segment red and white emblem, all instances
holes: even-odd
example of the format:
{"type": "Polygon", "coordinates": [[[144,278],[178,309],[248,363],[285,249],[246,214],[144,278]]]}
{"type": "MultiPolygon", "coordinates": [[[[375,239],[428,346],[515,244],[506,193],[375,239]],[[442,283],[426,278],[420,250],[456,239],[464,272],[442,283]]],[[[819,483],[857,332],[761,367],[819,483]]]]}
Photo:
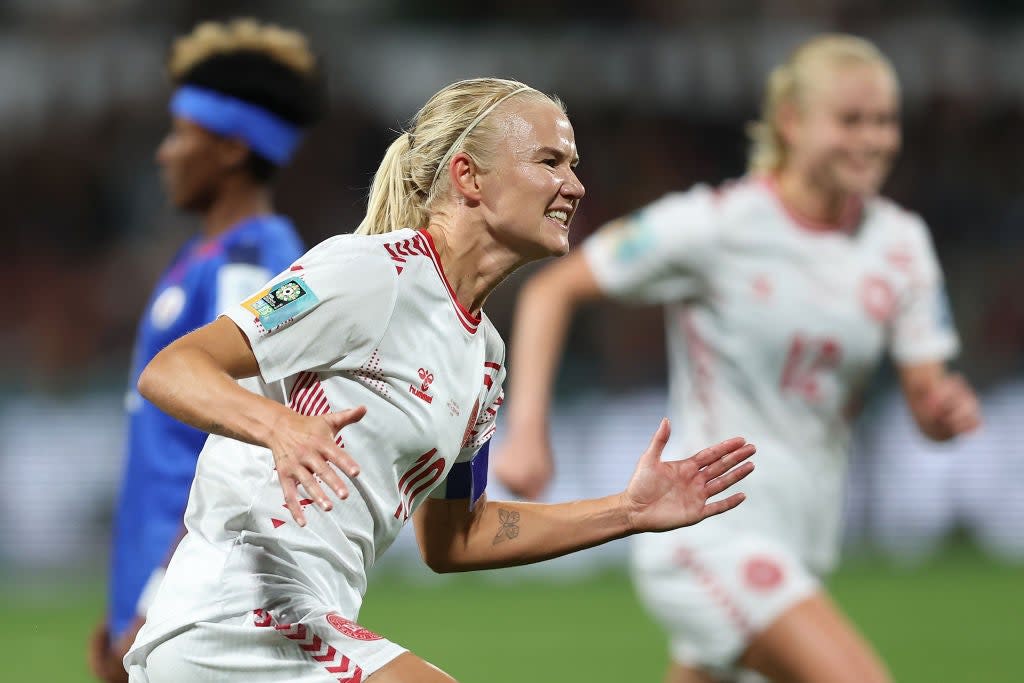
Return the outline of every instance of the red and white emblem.
{"type": "Polygon", "coordinates": [[[860,293],[862,304],[866,313],[873,319],[881,323],[887,322],[893,314],[895,309],[895,295],[891,286],[884,278],[872,275],[865,278],[862,283],[860,293]]]}
{"type": "Polygon", "coordinates": [[[344,635],[357,640],[366,641],[381,640],[381,636],[361,626],[355,622],[332,612],[327,615],[327,621],[337,630],[344,635]]]}
{"type": "Polygon", "coordinates": [[[418,375],[420,379],[419,387],[411,383],[408,391],[427,403],[432,403],[433,397],[428,392],[430,384],[434,381],[434,377],[433,373],[421,367],[418,370],[418,375]]]}
{"type": "Polygon", "coordinates": [[[760,591],[767,591],[775,589],[783,582],[783,570],[779,563],[771,558],[763,556],[755,556],[747,561],[744,568],[744,579],[750,588],[760,591]]]}

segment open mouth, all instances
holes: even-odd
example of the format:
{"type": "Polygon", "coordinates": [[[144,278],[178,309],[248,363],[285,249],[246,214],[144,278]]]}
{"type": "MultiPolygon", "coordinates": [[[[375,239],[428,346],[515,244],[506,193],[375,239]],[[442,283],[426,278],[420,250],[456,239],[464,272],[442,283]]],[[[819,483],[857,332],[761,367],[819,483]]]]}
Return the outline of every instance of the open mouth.
{"type": "Polygon", "coordinates": [[[561,210],[553,210],[545,213],[545,217],[559,224],[565,229],[567,226],[569,216],[568,212],[561,210]]]}

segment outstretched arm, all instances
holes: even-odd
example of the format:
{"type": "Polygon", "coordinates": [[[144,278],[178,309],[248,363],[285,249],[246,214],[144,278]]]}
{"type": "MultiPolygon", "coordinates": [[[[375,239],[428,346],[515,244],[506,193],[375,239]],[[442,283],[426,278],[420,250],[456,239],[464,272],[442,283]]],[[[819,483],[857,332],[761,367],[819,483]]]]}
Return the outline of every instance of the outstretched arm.
{"type": "Polygon", "coordinates": [[[305,524],[298,489],[299,484],[325,510],[331,509],[332,503],[317,481],[318,477],[342,498],[347,497],[347,488],[331,464],[350,477],[356,476],[359,470],[354,460],[335,443],[335,436],[342,427],[360,420],[365,413],[363,407],[317,416],[301,415],[276,402],[244,389],[235,380],[258,375],[259,366],[246,337],[230,318],[221,318],[175,341],[155,356],[140,376],[138,388],[142,395],[174,418],[205,431],[268,448],[272,451],[288,508],[300,526],[305,524]]]}
{"type": "Polygon", "coordinates": [[[940,441],[948,440],[960,434],[972,431],[981,425],[980,407],[977,397],[962,375],[948,372],[943,362],[929,362],[920,364],[899,366],[899,374],[904,395],[921,432],[933,440],[940,441]]]}
{"type": "Polygon", "coordinates": [[[510,342],[509,387],[514,400],[508,405],[508,426],[502,446],[495,455],[494,472],[498,479],[514,494],[533,499],[539,497],[553,476],[553,465],[548,433],[548,420],[553,384],[574,310],[582,303],[599,298],[603,294],[581,250],[576,251],[544,268],[524,285],[518,299],[510,342]]]}
{"type": "Polygon", "coordinates": [[[613,496],[559,504],[479,501],[471,512],[467,500],[428,499],[417,511],[414,519],[420,550],[427,564],[437,572],[467,571],[527,564],[557,557],[635,533],[668,530],[697,523],[706,518],[732,509],[745,499],[741,492],[711,503],[707,501],[747,476],[753,469],[753,464],[745,461],[756,449],[739,437],[724,441],[682,461],[662,462],[660,458],[670,432],[668,421],[663,420],[639,463],[625,491],[613,496]]]}

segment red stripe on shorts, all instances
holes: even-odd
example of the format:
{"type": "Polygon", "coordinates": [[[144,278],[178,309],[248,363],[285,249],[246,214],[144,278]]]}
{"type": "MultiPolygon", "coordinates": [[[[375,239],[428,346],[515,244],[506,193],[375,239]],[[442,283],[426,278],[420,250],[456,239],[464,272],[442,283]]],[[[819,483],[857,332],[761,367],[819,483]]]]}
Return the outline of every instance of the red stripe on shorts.
{"type": "Polygon", "coordinates": [[[254,614],[254,626],[259,627],[273,627],[286,638],[295,641],[299,648],[306,653],[314,661],[323,665],[325,670],[331,674],[341,674],[337,679],[339,683],[361,683],[363,676],[363,670],[357,666],[346,656],[342,655],[332,646],[328,644],[325,651],[321,652],[325,644],[319,636],[313,635],[305,624],[285,624],[275,623],[275,619],[267,609],[255,609],[254,614]]]}
{"type": "Polygon", "coordinates": [[[698,560],[693,552],[686,548],[679,548],[674,555],[678,564],[693,573],[698,581],[716,603],[722,608],[726,615],[736,628],[743,634],[744,638],[748,641],[755,635],[755,631],[741,608],[733,599],[729,592],[706,566],[698,560]]]}

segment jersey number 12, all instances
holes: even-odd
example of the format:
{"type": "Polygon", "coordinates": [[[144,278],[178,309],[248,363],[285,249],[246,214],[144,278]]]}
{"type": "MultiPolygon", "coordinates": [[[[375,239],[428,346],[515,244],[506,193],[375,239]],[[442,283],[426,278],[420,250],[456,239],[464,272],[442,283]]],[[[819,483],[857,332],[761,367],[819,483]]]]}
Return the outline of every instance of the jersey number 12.
{"type": "Polygon", "coordinates": [[[781,387],[783,391],[797,393],[810,402],[816,403],[822,399],[820,383],[821,374],[835,370],[838,366],[841,358],[841,348],[838,342],[831,338],[806,338],[798,334],[791,342],[781,377],[781,387]]]}

